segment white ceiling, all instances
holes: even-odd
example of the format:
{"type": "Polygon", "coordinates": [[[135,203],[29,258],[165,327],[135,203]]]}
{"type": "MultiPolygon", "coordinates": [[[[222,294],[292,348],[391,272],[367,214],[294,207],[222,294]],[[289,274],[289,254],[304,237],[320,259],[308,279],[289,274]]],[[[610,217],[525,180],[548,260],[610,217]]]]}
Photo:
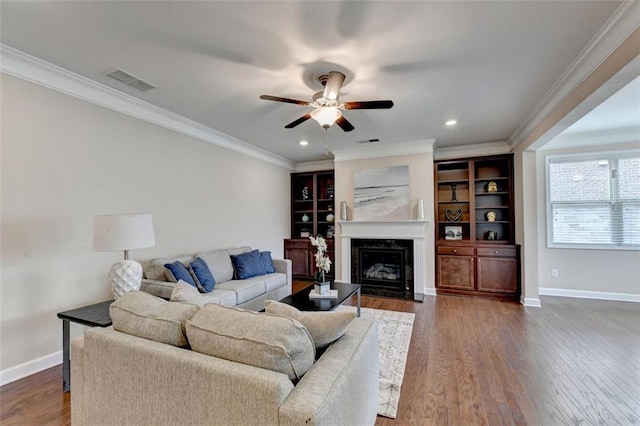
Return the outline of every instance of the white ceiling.
{"type": "Polygon", "coordinates": [[[348,2],[344,1],[140,2],[88,1],[80,2],[1,2],[1,43],[296,162],[325,159],[325,144],[336,150],[356,147],[359,140],[379,138],[381,145],[435,139],[437,148],[510,139],[554,84],[620,5],[619,1],[566,1],[348,2]],[[390,110],[346,111],[345,116],[357,129],[347,134],[335,126],[326,132],[312,119],[291,130],[283,126],[310,111],[297,105],[259,100],[261,93],[310,101],[317,88],[309,87],[307,75],[332,71],[331,63],[347,71],[347,83],[341,92],[341,101],[392,99],[396,105],[390,110]],[[144,94],[106,77],[104,73],[118,67],[159,87],[144,94]],[[453,118],[459,121],[455,127],[446,127],[443,122],[453,118]],[[297,143],[304,139],[311,143],[304,148],[297,143]]]}

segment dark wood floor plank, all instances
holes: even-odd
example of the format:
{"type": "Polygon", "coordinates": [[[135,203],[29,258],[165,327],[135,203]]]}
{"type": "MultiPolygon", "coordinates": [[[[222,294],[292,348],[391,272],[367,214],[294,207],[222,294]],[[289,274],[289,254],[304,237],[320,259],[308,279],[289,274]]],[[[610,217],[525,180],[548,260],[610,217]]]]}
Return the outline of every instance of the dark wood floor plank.
{"type": "MultiPolygon", "coordinates": [[[[543,297],[543,308],[526,308],[516,303],[448,296],[428,297],[423,303],[362,295],[362,307],[416,313],[398,411],[397,419],[378,418],[376,425],[510,425],[514,424],[539,425],[591,424],[624,425],[640,424],[640,304],[591,300],[543,297]]],[[[58,366],[0,388],[0,425],[70,425],[70,395],[62,392],[62,368],[58,366]]],[[[309,282],[294,282],[294,290],[304,287],[309,282]]],[[[355,296],[348,303],[355,304],[355,296]]]]}

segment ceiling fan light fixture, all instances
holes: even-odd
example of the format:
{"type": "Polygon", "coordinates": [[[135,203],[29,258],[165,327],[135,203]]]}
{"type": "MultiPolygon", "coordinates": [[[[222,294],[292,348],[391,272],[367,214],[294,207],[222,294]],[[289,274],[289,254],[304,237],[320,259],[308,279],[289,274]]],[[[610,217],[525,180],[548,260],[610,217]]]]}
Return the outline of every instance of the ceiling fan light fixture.
{"type": "Polygon", "coordinates": [[[335,122],[337,120],[342,116],[342,112],[338,108],[334,107],[321,107],[314,110],[310,113],[311,117],[319,123],[323,128],[327,129],[332,126],[335,122]]]}

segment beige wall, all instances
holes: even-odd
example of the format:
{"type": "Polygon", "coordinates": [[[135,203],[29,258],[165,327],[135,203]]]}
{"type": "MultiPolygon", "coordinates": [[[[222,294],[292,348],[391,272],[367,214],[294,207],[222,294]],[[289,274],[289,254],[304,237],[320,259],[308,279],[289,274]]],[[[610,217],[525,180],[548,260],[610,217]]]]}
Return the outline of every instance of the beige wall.
{"type": "MultiPolygon", "coordinates": [[[[415,206],[419,198],[424,199],[425,220],[429,222],[427,229],[425,261],[427,272],[427,282],[425,288],[429,289],[426,294],[435,294],[435,274],[434,233],[433,229],[434,215],[434,194],[433,152],[417,154],[393,156],[367,159],[340,161],[335,162],[335,178],[336,186],[335,191],[336,203],[339,207],[339,201],[347,201],[349,208],[349,220],[353,220],[353,187],[354,171],[364,169],[390,167],[404,165],[409,165],[410,187],[410,204],[413,215],[410,219],[415,219],[415,206]]],[[[340,227],[336,227],[336,271],[338,279],[350,279],[350,277],[341,277],[341,266],[340,227]]]]}
{"type": "MultiPolygon", "coordinates": [[[[1,258],[0,371],[61,351],[61,321],[56,318],[57,312],[111,298],[106,276],[109,266],[122,258],[122,252],[93,252],[92,245],[93,216],[99,213],[151,212],[153,216],[157,243],[155,247],[130,252],[133,259],[194,252],[198,250],[243,245],[272,251],[275,258],[283,255],[283,240],[289,233],[289,170],[221,148],[6,75],[2,75],[1,150],[1,258]]],[[[78,334],[82,327],[72,324],[73,334],[78,334]]]]}
{"type": "Polygon", "coordinates": [[[545,164],[545,156],[552,155],[573,153],[600,152],[611,150],[638,149],[640,143],[590,147],[589,148],[537,151],[537,185],[539,189],[536,209],[537,213],[538,233],[538,272],[540,288],[560,289],[576,291],[615,293],[640,296],[640,251],[613,250],[571,249],[547,248],[547,238],[545,164]],[[552,278],[551,269],[558,269],[560,275],[556,278],[552,278]]]}

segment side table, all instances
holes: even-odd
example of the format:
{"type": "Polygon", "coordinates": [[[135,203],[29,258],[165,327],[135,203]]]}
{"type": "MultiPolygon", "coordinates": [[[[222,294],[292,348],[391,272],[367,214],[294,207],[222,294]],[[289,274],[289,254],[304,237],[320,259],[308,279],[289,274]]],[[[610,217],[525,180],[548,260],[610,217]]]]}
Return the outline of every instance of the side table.
{"type": "Polygon", "coordinates": [[[109,311],[109,307],[115,300],[110,300],[70,310],[58,313],[57,317],[63,320],[63,391],[67,393],[70,389],[70,321],[91,327],[109,327],[112,323],[109,311]]]}

